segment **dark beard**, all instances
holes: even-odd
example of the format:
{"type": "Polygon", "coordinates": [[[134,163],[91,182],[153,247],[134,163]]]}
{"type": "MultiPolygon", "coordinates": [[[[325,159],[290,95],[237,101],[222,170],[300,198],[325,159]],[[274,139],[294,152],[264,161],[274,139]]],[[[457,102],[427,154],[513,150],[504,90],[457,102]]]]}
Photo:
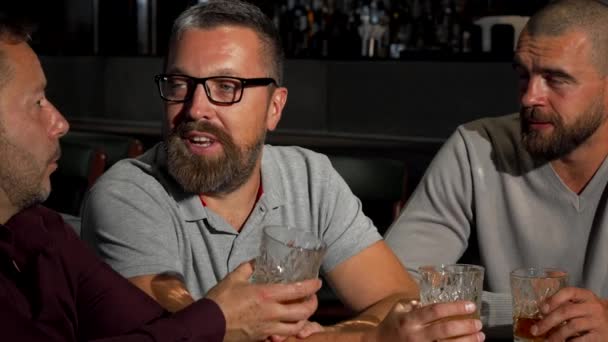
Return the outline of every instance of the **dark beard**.
{"type": "Polygon", "coordinates": [[[183,123],[175,127],[165,140],[168,158],[168,172],[182,187],[187,192],[201,194],[213,194],[230,193],[244,184],[251,175],[262,150],[265,138],[265,130],[253,144],[240,149],[226,132],[208,122],[196,122],[183,123]],[[223,146],[223,154],[216,157],[204,157],[193,155],[181,138],[188,132],[193,130],[213,134],[218,142],[223,146]]]}
{"type": "Polygon", "coordinates": [[[555,160],[564,157],[573,151],[594,134],[605,118],[598,103],[594,103],[581,115],[580,115],[572,125],[566,126],[560,116],[554,113],[544,115],[534,108],[522,109],[520,112],[520,119],[522,139],[522,144],[532,157],[549,161],[555,160]],[[529,120],[532,118],[542,118],[542,120],[550,121],[553,125],[553,132],[547,135],[529,128],[529,120]]]}

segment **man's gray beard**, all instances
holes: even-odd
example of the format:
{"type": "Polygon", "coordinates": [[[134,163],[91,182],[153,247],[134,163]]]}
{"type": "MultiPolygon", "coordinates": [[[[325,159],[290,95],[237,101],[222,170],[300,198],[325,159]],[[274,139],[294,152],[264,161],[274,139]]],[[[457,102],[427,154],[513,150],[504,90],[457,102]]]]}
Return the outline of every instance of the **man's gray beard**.
{"type": "Polygon", "coordinates": [[[182,187],[187,192],[201,194],[217,194],[230,193],[244,184],[250,177],[263,148],[265,137],[265,130],[254,143],[241,150],[229,137],[217,141],[222,143],[224,153],[216,157],[203,157],[192,154],[182,140],[180,136],[172,132],[165,141],[168,158],[168,172],[182,187]]]}
{"type": "Polygon", "coordinates": [[[573,124],[568,127],[565,126],[562,118],[558,115],[551,115],[551,122],[554,128],[553,132],[548,135],[539,134],[539,131],[528,130],[524,117],[534,116],[534,110],[530,113],[526,113],[524,108],[520,113],[520,117],[522,137],[522,144],[532,157],[549,161],[555,160],[565,156],[572,152],[595,133],[604,119],[603,109],[600,102],[596,102],[589,107],[583,114],[579,116],[573,124]]]}

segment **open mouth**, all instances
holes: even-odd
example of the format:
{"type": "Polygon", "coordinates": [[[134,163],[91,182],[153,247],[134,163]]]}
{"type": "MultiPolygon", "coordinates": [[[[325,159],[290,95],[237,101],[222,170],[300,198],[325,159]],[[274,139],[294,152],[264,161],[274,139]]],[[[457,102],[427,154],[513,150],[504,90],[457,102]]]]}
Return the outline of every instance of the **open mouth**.
{"type": "Polygon", "coordinates": [[[190,144],[201,147],[208,147],[212,145],[216,140],[206,136],[193,136],[186,139],[190,142],[190,144]]]}

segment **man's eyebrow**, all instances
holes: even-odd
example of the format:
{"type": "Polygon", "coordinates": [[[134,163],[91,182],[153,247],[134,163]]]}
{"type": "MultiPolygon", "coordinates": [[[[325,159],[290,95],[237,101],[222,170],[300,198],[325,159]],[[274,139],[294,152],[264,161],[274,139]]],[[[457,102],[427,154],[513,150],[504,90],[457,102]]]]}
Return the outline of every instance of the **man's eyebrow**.
{"type": "Polygon", "coordinates": [[[519,58],[515,57],[512,63],[512,67],[515,69],[523,69],[530,73],[536,73],[544,75],[548,75],[553,77],[557,77],[576,82],[576,79],[569,73],[565,70],[559,67],[533,67],[532,70],[527,70],[523,63],[519,58]]]}
{"type": "Polygon", "coordinates": [[[544,67],[546,68],[541,68],[540,70],[542,74],[546,74],[570,80],[575,81],[575,78],[569,73],[561,68],[557,67],[553,68],[554,67],[544,67]]]}
{"type": "Polygon", "coordinates": [[[213,74],[216,76],[238,76],[238,73],[234,70],[230,68],[221,68],[223,69],[215,70],[213,74]]]}
{"type": "Polygon", "coordinates": [[[171,74],[185,74],[183,70],[181,68],[174,66],[172,66],[166,70],[166,73],[171,74]]]}
{"type": "MultiPolygon", "coordinates": [[[[221,76],[230,76],[234,77],[238,76],[238,74],[234,69],[228,68],[224,68],[216,70],[215,70],[209,75],[204,77],[221,76]]],[[[177,66],[172,66],[166,70],[166,73],[171,74],[175,74],[190,75],[184,71],[184,70],[177,66]]]]}

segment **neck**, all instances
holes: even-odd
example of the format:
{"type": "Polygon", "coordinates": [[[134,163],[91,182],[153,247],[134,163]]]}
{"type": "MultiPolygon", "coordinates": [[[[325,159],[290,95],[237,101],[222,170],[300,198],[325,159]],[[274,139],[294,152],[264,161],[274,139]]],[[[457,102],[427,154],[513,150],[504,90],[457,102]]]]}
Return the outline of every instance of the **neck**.
{"type": "Polygon", "coordinates": [[[580,194],[595,174],[602,164],[608,154],[608,125],[605,121],[598,129],[596,133],[586,141],[569,154],[559,159],[552,161],[551,165],[562,180],[573,192],[580,194]]]}
{"type": "Polygon", "coordinates": [[[252,173],[252,174],[246,182],[237,189],[229,193],[213,195],[202,195],[207,207],[211,209],[223,218],[238,232],[240,232],[253,209],[257,200],[258,192],[261,182],[261,164],[259,159],[252,173]]]}

